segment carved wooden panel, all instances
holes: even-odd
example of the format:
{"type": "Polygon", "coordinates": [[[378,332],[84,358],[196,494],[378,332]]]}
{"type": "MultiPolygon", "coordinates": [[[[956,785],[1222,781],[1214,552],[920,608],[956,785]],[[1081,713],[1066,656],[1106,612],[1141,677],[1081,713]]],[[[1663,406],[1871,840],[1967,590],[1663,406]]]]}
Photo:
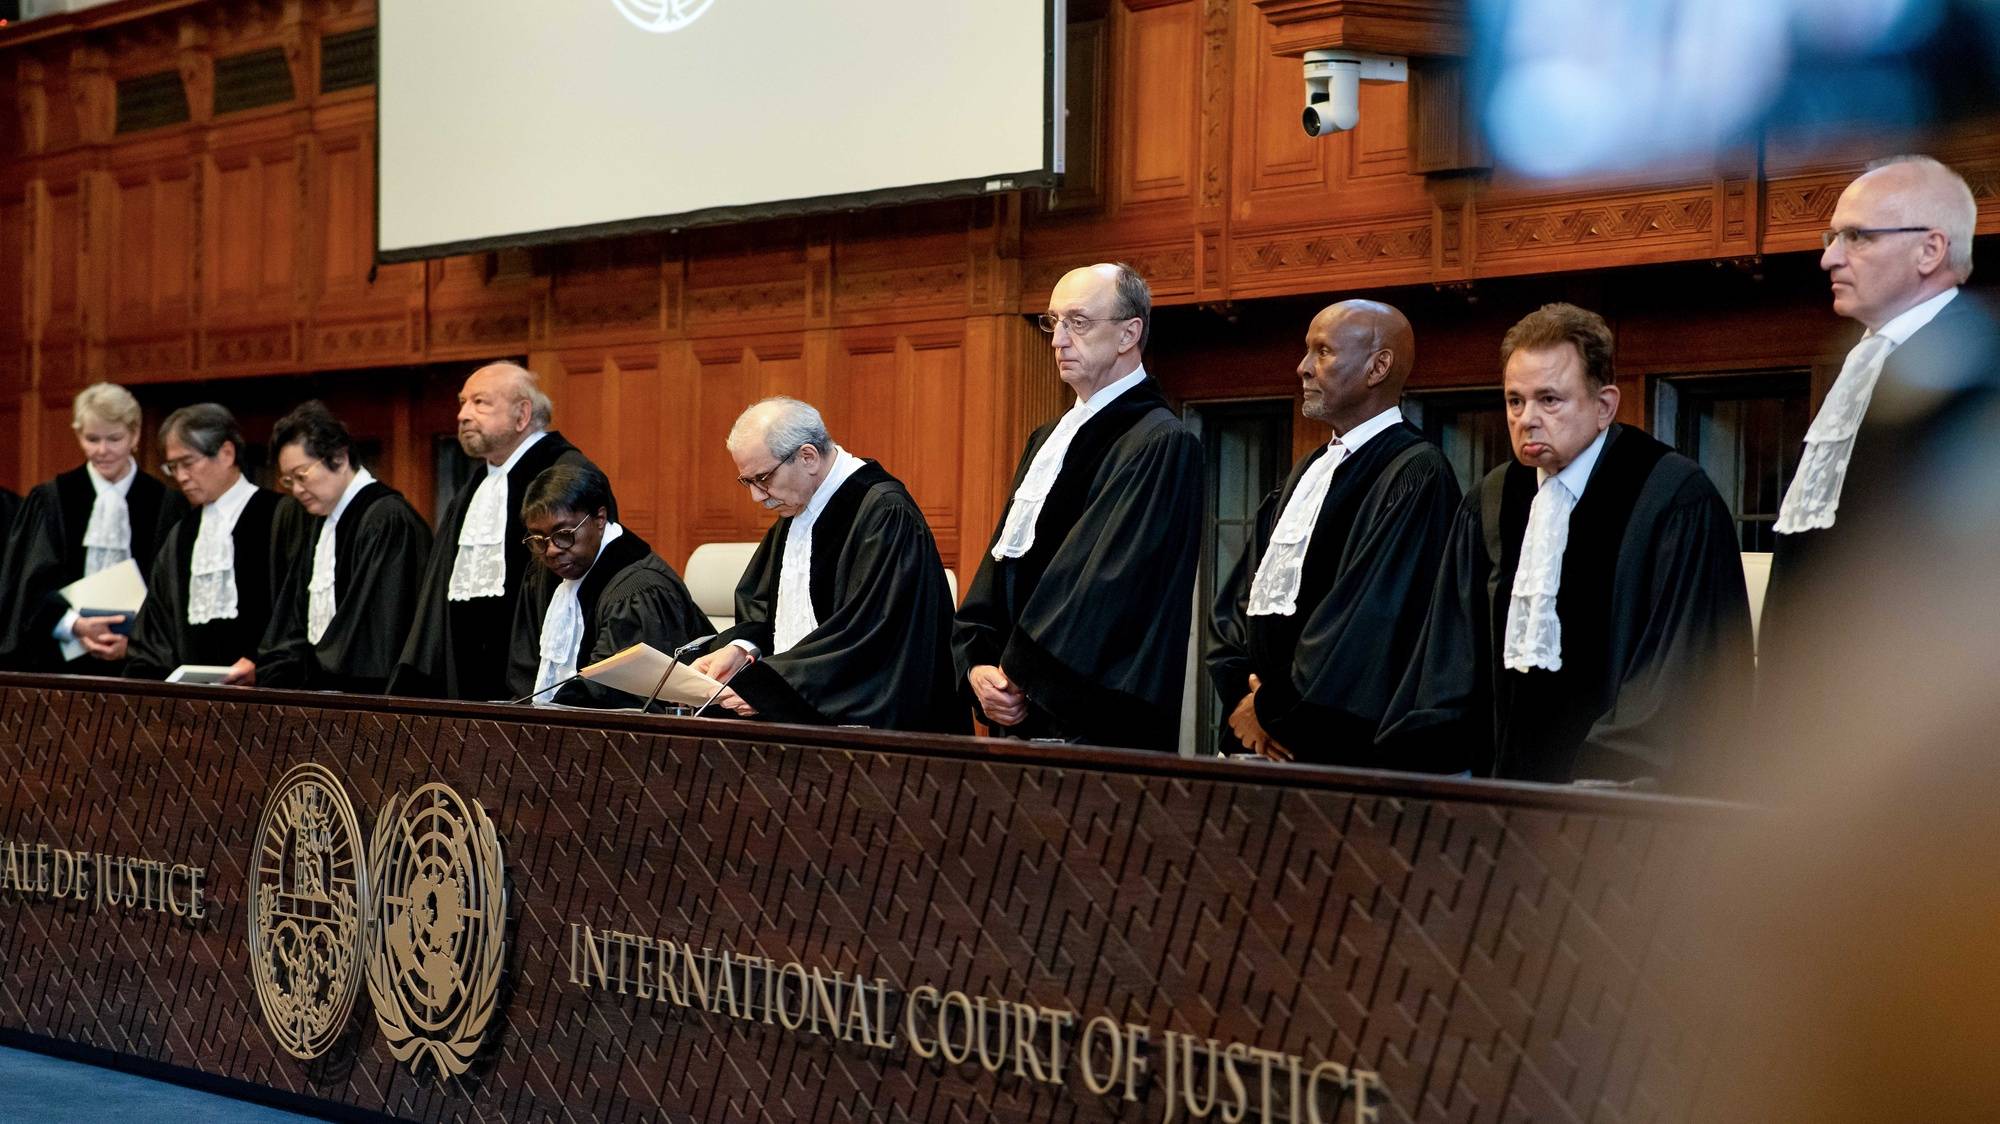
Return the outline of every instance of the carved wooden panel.
{"type": "MultiPolygon", "coordinates": [[[[38,952],[0,959],[0,1027],[51,1045],[87,1046],[185,1078],[247,1081],[326,1112],[348,1107],[414,1121],[962,1121],[1069,1124],[1198,1118],[1310,1121],[1288,1086],[1327,1061],[1346,1079],[1337,1093],[1321,1071],[1318,1120],[1681,1122],[1741,1068],[1719,1054],[1718,1013],[1682,984],[1702,967],[1702,898],[1746,823],[1742,812],[1657,799],[1264,767],[1069,747],[306,695],[6,678],[0,692],[0,832],[20,880],[0,896],[0,946],[38,952]],[[259,930],[261,818],[289,769],[315,764],[354,808],[357,836],[375,836],[396,798],[438,782],[490,821],[506,892],[503,955],[491,964],[421,958],[434,988],[492,978],[492,1021],[468,1042],[469,1073],[448,1079],[394,1058],[388,1019],[403,1009],[365,994],[317,1061],[290,1058],[260,1011],[250,933],[259,930]],[[864,1009],[800,1026],[743,1001],[774,994],[761,961],[872,983],[864,1009]],[[92,853],[92,890],[130,868],[131,894],[51,900],[54,850],[92,853]],[[965,1048],[940,1057],[936,1009],[947,994],[1004,1006],[1007,1020],[942,1022],[965,1048]],[[669,954],[735,961],[728,999],[707,963],[698,993],[669,954]],[[1129,1068],[1107,1064],[1100,1016],[1140,1051],[1129,1068]],[[199,868],[201,917],[176,916],[194,898],[191,868],[199,868]]],[[[424,891],[440,904],[472,905],[467,877],[445,859],[424,891]]],[[[379,846],[361,859],[385,887],[407,871],[379,846]]],[[[329,926],[321,950],[334,965],[357,953],[329,926]]],[[[368,951],[407,958],[408,931],[368,951]]]]}
{"type": "Polygon", "coordinates": [[[295,142],[288,138],[212,152],[204,188],[204,310],[212,318],[237,319],[252,315],[283,316],[296,307],[299,284],[299,234],[302,174],[295,142]]]}
{"type": "Polygon", "coordinates": [[[1113,184],[1119,204],[1193,201],[1199,141],[1200,4],[1186,1],[1128,11],[1118,23],[1120,46],[1118,129],[1119,174],[1113,184]]]}

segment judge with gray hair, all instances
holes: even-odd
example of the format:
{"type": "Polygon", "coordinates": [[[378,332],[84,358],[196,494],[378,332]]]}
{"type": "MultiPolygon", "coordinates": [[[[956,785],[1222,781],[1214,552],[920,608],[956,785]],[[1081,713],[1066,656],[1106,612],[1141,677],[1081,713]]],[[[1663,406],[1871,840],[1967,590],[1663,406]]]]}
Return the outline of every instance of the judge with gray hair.
{"type": "Polygon", "coordinates": [[[2000,361],[2000,337],[1990,310],[1959,287],[1970,276],[1977,207],[1964,178],[1930,156],[1901,155],[1877,161],[1842,192],[1822,239],[1833,310],[1863,327],[1806,433],[1797,468],[1782,500],[1760,636],[1760,674],[1810,674],[1825,658],[1802,639],[1820,622],[1846,610],[1818,589],[1821,577],[1885,509],[1908,502],[1919,482],[1946,479],[1956,474],[1951,465],[1934,462],[1950,430],[1979,415],[1979,404],[1990,402],[2000,361]]]}
{"type": "Polygon", "coordinates": [[[833,442],[817,409],[797,399],[773,396],[750,406],[737,420],[725,442],[742,486],[779,520],[763,537],[735,592],[736,623],[694,667],[729,684],[718,704],[740,717],[945,733],[969,731],[969,715],[957,699],[949,645],[953,606],[935,541],[917,504],[904,485],[875,462],[858,458],[833,442]]]}
{"type": "Polygon", "coordinates": [[[590,466],[589,458],[552,428],[552,406],[534,373],[510,361],[480,366],[459,392],[458,441],[464,453],[482,462],[444,511],[426,565],[414,620],[388,687],[388,693],[484,701],[508,698],[508,652],[517,602],[531,559],[522,541],[527,533],[519,512],[529,484],[542,472],[557,464],[590,466]]]}

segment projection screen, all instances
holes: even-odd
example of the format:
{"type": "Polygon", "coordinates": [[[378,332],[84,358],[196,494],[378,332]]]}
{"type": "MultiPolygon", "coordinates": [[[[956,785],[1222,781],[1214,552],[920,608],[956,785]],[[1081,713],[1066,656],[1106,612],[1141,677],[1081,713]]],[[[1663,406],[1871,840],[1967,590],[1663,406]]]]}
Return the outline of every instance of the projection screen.
{"type": "Polygon", "coordinates": [[[1062,167],[1057,110],[1062,79],[1062,0],[484,0],[381,0],[379,9],[377,257],[390,262],[475,250],[1051,185],[1062,167]]]}

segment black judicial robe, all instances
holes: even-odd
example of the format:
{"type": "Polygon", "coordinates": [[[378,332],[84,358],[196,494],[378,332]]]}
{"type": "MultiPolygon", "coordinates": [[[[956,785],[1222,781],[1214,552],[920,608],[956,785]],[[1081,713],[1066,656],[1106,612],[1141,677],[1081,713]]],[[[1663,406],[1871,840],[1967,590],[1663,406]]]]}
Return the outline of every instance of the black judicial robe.
{"type": "MultiPolygon", "coordinates": [[[[694,601],[679,575],[630,529],[605,547],[577,588],[584,626],[576,661],[579,669],[642,642],[666,653],[714,629],[694,601]]],[[[514,620],[508,667],[509,697],[525,696],[534,690],[540,665],[541,628],[550,603],[562,580],[538,563],[524,578],[514,620]]],[[[606,708],[637,706],[645,700],[617,690],[579,680],[551,692],[554,701],[567,705],[606,708]]]]}
{"type": "Polygon", "coordinates": [[[317,645],[307,639],[311,580],[316,544],[325,517],[309,516],[303,525],[280,590],[275,613],[257,658],[257,685],[378,694],[384,690],[407,636],[431,543],[430,527],[398,492],[375,480],[354,495],[335,530],[335,613],[317,645]]]}
{"type": "MultiPolygon", "coordinates": [[[[970,715],[958,698],[950,651],[952,604],[939,553],[923,515],[903,484],[873,461],[866,461],[840,485],[814,522],[809,594],[818,626],[785,652],[767,656],[739,672],[730,685],[767,720],[945,733],[969,733],[970,715]]],[[[737,624],[717,639],[716,647],[740,637],[771,653],[782,559],[794,520],[780,519],[763,537],[735,592],[737,624]]]]}
{"type": "Polygon", "coordinates": [[[1697,760],[1711,730],[1729,729],[1741,716],[1752,673],[1748,605],[1733,519],[1701,467],[1639,430],[1614,424],[1571,517],[1557,609],[1562,629],[1562,669],[1518,672],[1500,667],[1506,618],[1530,507],[1539,483],[1535,469],[1515,463],[1496,468],[1461,504],[1450,535],[1423,637],[1386,718],[1379,751],[1385,766],[1560,783],[1581,779],[1624,781],[1650,777],[1677,788],[1701,787],[1712,763],[1697,760]]]}
{"type": "MultiPolygon", "coordinates": [[[[414,621],[388,686],[389,694],[452,698],[478,702],[515,697],[508,690],[508,660],[516,605],[524,576],[535,564],[520,541],[527,533],[519,513],[526,489],[538,473],[557,464],[590,465],[588,458],[553,429],[524,454],[507,475],[507,524],[504,535],[505,582],[502,595],[459,602],[447,600],[449,583],[458,548],[458,539],[471,500],[486,472],[483,461],[452,500],[438,526],[421,585],[414,621]]],[[[615,500],[610,517],[616,518],[615,500]]]]}
{"type": "MultiPolygon", "coordinates": [[[[1867,545],[1860,542],[1879,521],[1898,518],[1894,505],[1909,500],[1928,480],[1960,478],[1965,469],[1948,461],[1920,468],[1967,418],[1980,416],[2000,390],[2000,329],[1990,308],[1963,289],[1932,320],[1889,354],[1855,441],[1832,528],[1775,536],[1771,573],[1762,610],[1758,659],[1760,679],[1768,685],[1774,675],[1811,678],[1822,664],[1814,644],[1839,623],[1840,601],[1821,586],[1848,555],[1867,545]]],[[[1885,576],[1884,590],[1894,588],[1892,579],[1885,576]]]]}
{"type": "Polygon", "coordinates": [[[1232,751],[1241,749],[1225,718],[1247,692],[1251,673],[1262,682],[1254,703],[1259,723],[1301,762],[1372,766],[1376,734],[1422,631],[1442,553],[1461,495],[1448,460],[1413,427],[1404,422],[1375,435],[1335,470],[1310,538],[1294,614],[1248,616],[1250,586],[1277,522],[1307,470],[1330,451],[1324,444],[1299,463],[1284,486],[1267,497],[1257,516],[1256,530],[1233,574],[1218,594],[1211,618],[1216,639],[1206,657],[1225,715],[1220,744],[1232,751]]]}
{"type": "MultiPolygon", "coordinates": [[[[990,542],[957,615],[953,643],[959,687],[976,707],[966,676],[974,666],[997,663],[1029,698],[1029,720],[1006,733],[1171,751],[1177,746],[1203,499],[1203,459],[1199,442],[1173,414],[1154,379],[1149,378],[1108,405],[1078,430],[1038,519],[1033,548],[1020,559],[993,560],[990,542]]],[[[1054,428],[1054,421],[1033,432],[1021,457],[1008,501],[1054,428]]],[[[991,542],[1004,527],[1004,513],[991,542]]]]}
{"type": "Polygon", "coordinates": [[[202,510],[191,509],[169,533],[155,559],[148,580],[147,600],[133,623],[125,675],[130,678],[164,679],[179,665],[230,665],[240,658],[256,656],[262,636],[275,613],[279,581],[289,565],[291,544],[278,527],[279,494],[259,488],[247,503],[232,532],[239,615],[232,619],[191,626],[186,619],[193,552],[202,510]]]}
{"type": "MultiPolygon", "coordinates": [[[[82,541],[96,497],[87,465],[65,472],[31,490],[0,552],[0,669],[118,676],[123,673],[124,661],[101,661],[85,655],[67,663],[51,633],[70,607],[56,591],[83,577],[87,551],[82,541]]],[[[154,477],[138,471],[127,496],[132,556],[143,574],[149,572],[168,533],[190,510],[185,500],[154,477]]]]}
{"type": "Polygon", "coordinates": [[[0,531],[5,531],[10,528],[23,503],[22,497],[8,488],[0,487],[0,531]]]}

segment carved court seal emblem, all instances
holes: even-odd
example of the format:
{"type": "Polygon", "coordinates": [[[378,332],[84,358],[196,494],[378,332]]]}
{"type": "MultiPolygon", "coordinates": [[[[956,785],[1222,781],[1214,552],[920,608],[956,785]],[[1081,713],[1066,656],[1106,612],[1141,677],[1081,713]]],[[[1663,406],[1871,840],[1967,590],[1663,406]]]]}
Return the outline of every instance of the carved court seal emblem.
{"type": "Polygon", "coordinates": [[[335,776],[320,766],[304,763],[288,771],[277,784],[260,821],[249,896],[249,946],[256,994],[268,1028],[285,1051],[300,1060],[317,1057],[336,1041],[347,1024],[360,983],[369,886],[367,870],[362,863],[360,831],[353,806],[335,776]]]}
{"type": "Polygon", "coordinates": [[[425,784],[403,800],[392,797],[375,822],[367,862],[375,878],[372,913],[378,935],[367,961],[366,980],[378,1024],[392,1055],[416,1068],[428,1057],[445,1077],[464,1073],[469,1066],[496,1011],[503,964],[506,910],[503,859],[495,827],[477,801],[466,801],[445,784],[425,784]]]}

